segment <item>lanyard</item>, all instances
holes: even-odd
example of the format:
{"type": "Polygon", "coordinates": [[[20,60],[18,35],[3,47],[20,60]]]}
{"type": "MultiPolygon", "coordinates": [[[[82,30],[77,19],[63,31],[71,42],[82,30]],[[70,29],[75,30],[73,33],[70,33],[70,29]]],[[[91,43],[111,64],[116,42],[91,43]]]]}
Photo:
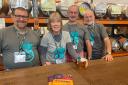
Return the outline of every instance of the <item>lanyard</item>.
{"type": "MultiPolygon", "coordinates": [[[[53,36],[53,38],[56,48],[55,50],[58,56],[59,56],[59,49],[61,48],[61,44],[62,34],[61,32],[58,36],[59,37],[55,37],[55,35],[51,35],[53,36]],[[58,40],[58,43],[55,38],[59,38],[60,36],[60,40],[58,40]],[[57,45],[58,44],[60,45],[57,45]]],[[[55,59],[56,57],[55,56],[57,55],[54,55],[55,59]]]]}
{"type": "Polygon", "coordinates": [[[16,35],[19,40],[19,51],[23,50],[22,49],[22,45],[25,39],[26,39],[27,32],[26,30],[24,34],[20,34],[20,32],[18,32],[18,31],[15,27],[14,30],[16,33],[16,35]]]}
{"type": "Polygon", "coordinates": [[[61,48],[61,45],[62,33],[58,35],[60,38],[59,42],[56,41],[54,36],[56,35],[52,35],[53,37],[53,39],[57,50],[60,46],[61,48]],[[59,45],[56,44],[59,43],[59,45]]]}
{"type": "Polygon", "coordinates": [[[93,35],[95,39],[96,37],[96,40],[100,38],[102,39],[101,30],[100,32],[99,27],[98,29],[96,24],[93,24],[93,26],[88,26],[89,34],[90,32],[91,36],[93,35]]]}
{"type": "Polygon", "coordinates": [[[88,26],[88,29],[90,33],[90,35],[94,37],[95,34],[96,36],[97,32],[95,28],[95,24],[92,25],[94,26],[90,25],[92,26],[88,26]]]}
{"type": "MultiPolygon", "coordinates": [[[[23,51],[27,54],[25,55],[29,55],[30,56],[26,56],[26,62],[32,63],[32,61],[34,58],[35,57],[31,55],[24,50],[23,50],[22,46],[26,38],[26,36],[28,32],[27,30],[22,34],[18,32],[18,31],[15,27],[14,30],[16,33],[16,35],[19,40],[19,51],[23,51]]],[[[29,52],[30,52],[30,51],[29,50],[29,52]]]]}

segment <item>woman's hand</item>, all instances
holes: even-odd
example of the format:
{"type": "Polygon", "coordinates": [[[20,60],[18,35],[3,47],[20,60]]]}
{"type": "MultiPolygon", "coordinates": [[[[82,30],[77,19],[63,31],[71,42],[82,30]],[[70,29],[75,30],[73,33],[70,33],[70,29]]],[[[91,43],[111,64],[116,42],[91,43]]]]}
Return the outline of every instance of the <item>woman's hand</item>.
{"type": "Polygon", "coordinates": [[[87,68],[88,66],[88,60],[85,58],[78,57],[77,62],[77,63],[80,67],[82,64],[82,67],[87,68]],[[84,67],[83,65],[84,63],[84,67]]]}
{"type": "Polygon", "coordinates": [[[48,62],[45,62],[44,66],[52,65],[51,64],[51,63],[47,61],[48,62]]]}

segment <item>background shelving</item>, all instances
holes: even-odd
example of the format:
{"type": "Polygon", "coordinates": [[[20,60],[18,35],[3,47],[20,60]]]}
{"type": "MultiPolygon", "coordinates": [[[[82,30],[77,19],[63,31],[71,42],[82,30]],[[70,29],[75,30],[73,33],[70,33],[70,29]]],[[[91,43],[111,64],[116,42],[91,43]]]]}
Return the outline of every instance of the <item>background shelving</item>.
{"type": "MultiPolygon", "coordinates": [[[[112,24],[119,25],[128,25],[128,20],[98,20],[97,18],[96,22],[101,24],[108,25],[106,24],[110,25],[114,25],[112,24]]],[[[48,19],[46,18],[39,18],[39,23],[42,24],[47,24],[48,23],[48,19]]],[[[12,23],[13,23],[12,19],[10,18],[5,18],[5,23],[11,24],[12,23]]],[[[30,18],[28,22],[29,23],[34,23],[34,19],[32,18],[30,18]]]]}

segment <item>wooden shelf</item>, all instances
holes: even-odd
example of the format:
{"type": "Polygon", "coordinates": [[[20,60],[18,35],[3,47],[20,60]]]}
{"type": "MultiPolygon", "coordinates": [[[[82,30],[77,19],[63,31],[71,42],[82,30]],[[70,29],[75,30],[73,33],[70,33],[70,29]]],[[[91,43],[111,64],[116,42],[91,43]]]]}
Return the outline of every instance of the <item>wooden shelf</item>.
{"type": "MultiPolygon", "coordinates": [[[[48,23],[48,19],[42,18],[40,18],[39,21],[39,23],[48,23]]],[[[10,18],[5,18],[5,23],[13,23],[12,19],[10,18]]],[[[28,22],[29,23],[34,23],[34,19],[32,18],[30,18],[28,22]]]]}
{"type": "MultiPolygon", "coordinates": [[[[105,25],[106,24],[110,25],[115,24],[119,24],[120,25],[125,24],[123,25],[128,25],[128,20],[96,20],[97,23],[100,23],[105,25]]],[[[46,18],[39,18],[39,23],[42,23],[47,24],[48,23],[48,19],[46,18]]],[[[5,23],[13,23],[11,18],[5,18],[5,23]]],[[[34,19],[32,18],[30,18],[28,23],[34,23],[34,19]]]]}
{"type": "Polygon", "coordinates": [[[113,57],[117,57],[128,56],[128,52],[113,52],[112,55],[113,57]]]}
{"type": "Polygon", "coordinates": [[[128,20],[96,20],[97,23],[106,24],[119,24],[119,25],[123,24],[128,25],[128,20]]]}

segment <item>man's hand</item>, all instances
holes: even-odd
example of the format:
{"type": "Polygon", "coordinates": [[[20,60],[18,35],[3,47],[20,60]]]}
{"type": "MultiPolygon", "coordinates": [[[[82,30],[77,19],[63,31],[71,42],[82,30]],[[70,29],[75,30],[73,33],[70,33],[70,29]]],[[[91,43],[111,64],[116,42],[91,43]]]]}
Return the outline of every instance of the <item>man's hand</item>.
{"type": "Polygon", "coordinates": [[[110,54],[108,54],[104,56],[103,59],[105,59],[107,61],[112,61],[113,60],[113,56],[110,54]]]}

